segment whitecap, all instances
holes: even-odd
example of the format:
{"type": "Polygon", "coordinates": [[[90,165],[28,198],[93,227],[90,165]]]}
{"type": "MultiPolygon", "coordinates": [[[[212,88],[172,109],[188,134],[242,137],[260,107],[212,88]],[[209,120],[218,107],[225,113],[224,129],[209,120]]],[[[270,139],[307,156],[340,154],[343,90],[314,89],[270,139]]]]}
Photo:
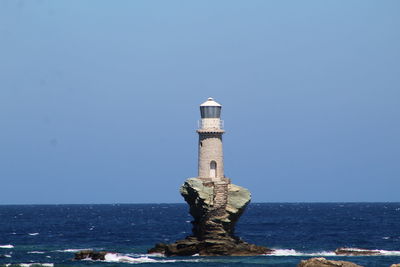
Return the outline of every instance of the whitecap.
{"type": "MultiPolygon", "coordinates": [[[[160,253],[143,254],[127,253],[129,254],[125,254],[125,255],[136,258],[139,257],[145,257],[158,258],[162,257],[163,258],[167,257],[164,254],[160,253]]],[[[115,253],[113,254],[117,254],[119,253],[115,253]]]]}
{"type": "MultiPolygon", "coordinates": [[[[132,256],[134,254],[126,254],[112,253],[108,253],[105,255],[105,259],[101,262],[116,263],[116,262],[123,263],[139,264],[142,263],[165,263],[186,262],[198,262],[201,260],[199,259],[181,259],[177,260],[167,259],[159,259],[160,257],[159,255],[157,260],[157,255],[152,254],[149,258],[149,254],[136,254],[138,255],[142,255],[138,257],[132,256]],[[156,259],[152,258],[150,258],[155,256],[156,256],[156,259]]],[[[87,261],[94,261],[92,260],[88,258],[87,261]]]]}
{"type": "Polygon", "coordinates": [[[103,261],[110,262],[116,262],[135,263],[153,263],[158,261],[150,258],[145,256],[146,257],[135,258],[127,256],[121,255],[122,254],[107,253],[105,256],[105,260],[103,261]]]}
{"type": "Polygon", "coordinates": [[[43,254],[46,252],[40,251],[31,251],[26,253],[30,254],[43,254]]]}
{"type": "Polygon", "coordinates": [[[393,251],[381,250],[377,250],[377,251],[386,256],[400,256],[400,251],[393,251]]]}
{"type": "Polygon", "coordinates": [[[275,250],[274,250],[272,254],[268,254],[270,255],[277,256],[298,256],[302,254],[293,249],[277,249],[275,250]]]}
{"type": "Polygon", "coordinates": [[[4,255],[4,257],[9,258],[13,257],[10,255],[6,255],[8,254],[4,255]]]}
{"type": "Polygon", "coordinates": [[[389,239],[391,238],[386,236],[381,238],[385,240],[389,239]]]}
{"type": "MultiPolygon", "coordinates": [[[[276,249],[270,254],[265,254],[265,256],[306,256],[317,257],[321,257],[344,256],[342,255],[338,255],[333,251],[308,252],[300,252],[293,249],[276,249]]],[[[400,251],[395,251],[379,250],[375,249],[377,250],[367,250],[370,252],[374,252],[378,253],[374,255],[359,255],[362,256],[400,256],[400,251]]],[[[346,250],[356,252],[366,251],[365,249],[353,248],[346,248],[346,250]]]]}
{"type": "Polygon", "coordinates": [[[81,249],[71,249],[59,250],[55,250],[55,252],[63,252],[70,253],[74,253],[84,250],[93,250],[89,248],[83,248],[81,249]]]}
{"type": "Polygon", "coordinates": [[[392,255],[400,255],[400,252],[398,251],[390,251],[374,249],[370,249],[354,248],[345,248],[346,251],[351,253],[352,252],[358,253],[356,252],[367,253],[364,255],[358,255],[361,256],[373,256],[392,255]]]}
{"type": "Polygon", "coordinates": [[[0,248],[10,249],[14,248],[14,246],[10,244],[6,245],[0,245],[0,248]]]}
{"type": "Polygon", "coordinates": [[[11,264],[5,264],[6,267],[12,266],[29,267],[35,266],[50,267],[54,267],[54,264],[52,263],[15,263],[11,264]]]}
{"type": "Polygon", "coordinates": [[[36,232],[34,233],[27,233],[31,236],[35,236],[40,234],[36,232]]]}
{"type": "Polygon", "coordinates": [[[336,256],[336,255],[333,251],[329,251],[311,252],[300,252],[293,249],[276,249],[270,254],[266,254],[266,256],[336,256]]]}

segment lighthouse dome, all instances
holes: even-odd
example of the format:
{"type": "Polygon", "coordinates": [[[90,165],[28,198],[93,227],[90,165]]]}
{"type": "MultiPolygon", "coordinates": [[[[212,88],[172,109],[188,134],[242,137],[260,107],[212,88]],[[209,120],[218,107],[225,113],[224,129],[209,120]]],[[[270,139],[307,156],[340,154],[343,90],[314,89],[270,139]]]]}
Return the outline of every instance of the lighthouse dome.
{"type": "Polygon", "coordinates": [[[215,101],[212,97],[210,97],[206,100],[208,101],[206,101],[200,105],[201,107],[204,106],[217,106],[221,107],[221,105],[215,101]]]}
{"type": "Polygon", "coordinates": [[[200,105],[201,117],[202,118],[220,118],[222,106],[212,98],[210,97],[205,102],[200,105]]]}

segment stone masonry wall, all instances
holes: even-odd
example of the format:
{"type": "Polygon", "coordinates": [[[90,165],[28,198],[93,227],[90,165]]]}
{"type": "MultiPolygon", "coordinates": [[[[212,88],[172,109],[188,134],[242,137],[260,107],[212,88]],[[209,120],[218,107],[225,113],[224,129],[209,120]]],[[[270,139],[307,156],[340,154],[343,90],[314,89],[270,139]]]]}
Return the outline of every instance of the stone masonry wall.
{"type": "Polygon", "coordinates": [[[224,178],[223,154],[222,137],[222,133],[208,133],[210,132],[204,133],[199,133],[199,153],[198,160],[199,158],[198,165],[199,163],[198,170],[199,170],[198,177],[205,178],[210,177],[210,162],[213,160],[217,162],[216,177],[224,178]]]}

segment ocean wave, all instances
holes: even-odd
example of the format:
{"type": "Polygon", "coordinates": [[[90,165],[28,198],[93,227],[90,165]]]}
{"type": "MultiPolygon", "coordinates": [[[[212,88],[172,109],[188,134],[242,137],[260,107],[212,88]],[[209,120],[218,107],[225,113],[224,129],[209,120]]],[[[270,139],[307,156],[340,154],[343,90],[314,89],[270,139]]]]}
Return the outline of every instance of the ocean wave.
{"type": "Polygon", "coordinates": [[[375,249],[371,249],[353,248],[342,248],[338,250],[343,250],[346,254],[354,252],[354,254],[361,254],[360,256],[364,256],[362,254],[366,254],[365,256],[400,256],[400,251],[394,251],[375,249]]]}
{"type": "Polygon", "coordinates": [[[273,253],[271,254],[266,254],[266,256],[338,256],[332,251],[311,252],[300,252],[293,249],[275,249],[273,253]]]}
{"type": "MultiPolygon", "coordinates": [[[[320,256],[322,257],[343,256],[347,256],[345,255],[338,255],[333,251],[308,252],[303,252],[297,251],[293,249],[275,249],[273,253],[271,254],[267,254],[264,256],[311,256],[316,257],[320,256]]],[[[376,250],[368,250],[368,251],[377,253],[377,255],[357,255],[360,256],[400,256],[400,251],[377,250],[376,250]]],[[[367,250],[355,248],[349,248],[346,250],[356,252],[361,251],[365,251],[367,250]]]]}
{"type": "MultiPolygon", "coordinates": [[[[166,256],[164,254],[160,253],[143,254],[131,253],[126,253],[128,254],[124,254],[124,255],[136,258],[141,257],[160,258],[166,258],[166,256]]],[[[113,254],[117,254],[119,253],[115,253],[113,254]]]]}
{"type": "Polygon", "coordinates": [[[11,267],[43,267],[54,267],[54,264],[52,263],[11,263],[13,264],[8,264],[0,265],[0,266],[11,267]]]}
{"type": "Polygon", "coordinates": [[[31,236],[35,236],[40,234],[36,232],[34,233],[27,233],[31,236]]]}
{"type": "MultiPolygon", "coordinates": [[[[152,254],[150,258],[148,255],[143,254],[139,257],[131,256],[132,254],[126,254],[111,253],[107,253],[105,256],[105,260],[104,260],[100,262],[115,263],[128,263],[132,264],[151,263],[165,263],[186,262],[198,262],[201,260],[199,259],[160,259],[160,257],[153,258],[154,254],[153,256],[152,254]]],[[[93,261],[94,260],[88,259],[85,260],[93,261]]]]}
{"type": "Polygon", "coordinates": [[[116,262],[135,263],[154,263],[158,261],[154,259],[152,259],[146,256],[137,258],[134,258],[129,256],[121,255],[122,254],[107,253],[105,256],[105,262],[116,262]]]}
{"type": "Polygon", "coordinates": [[[10,244],[6,245],[0,245],[0,248],[10,249],[14,248],[14,246],[10,244]]]}
{"type": "Polygon", "coordinates": [[[70,253],[74,253],[84,250],[93,250],[89,248],[83,248],[81,249],[71,249],[57,250],[53,251],[56,252],[63,252],[70,253]]]}
{"type": "Polygon", "coordinates": [[[393,251],[381,250],[377,250],[377,251],[386,256],[400,256],[400,251],[393,251]]]}
{"type": "Polygon", "coordinates": [[[40,251],[31,251],[26,253],[30,254],[43,254],[46,252],[40,251]]]}

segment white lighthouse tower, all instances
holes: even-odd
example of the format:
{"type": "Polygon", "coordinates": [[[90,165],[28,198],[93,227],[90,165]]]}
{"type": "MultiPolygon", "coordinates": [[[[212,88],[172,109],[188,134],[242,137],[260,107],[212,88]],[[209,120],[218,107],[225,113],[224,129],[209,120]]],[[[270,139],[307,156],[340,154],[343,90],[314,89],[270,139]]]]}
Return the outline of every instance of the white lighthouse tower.
{"type": "Polygon", "coordinates": [[[224,132],[223,127],[223,122],[220,117],[221,115],[221,108],[223,107],[212,98],[208,98],[208,100],[200,105],[201,119],[199,122],[199,128],[196,132],[199,134],[198,177],[207,180],[216,181],[214,182],[225,180],[224,172],[223,153],[222,136],[224,132]]]}

